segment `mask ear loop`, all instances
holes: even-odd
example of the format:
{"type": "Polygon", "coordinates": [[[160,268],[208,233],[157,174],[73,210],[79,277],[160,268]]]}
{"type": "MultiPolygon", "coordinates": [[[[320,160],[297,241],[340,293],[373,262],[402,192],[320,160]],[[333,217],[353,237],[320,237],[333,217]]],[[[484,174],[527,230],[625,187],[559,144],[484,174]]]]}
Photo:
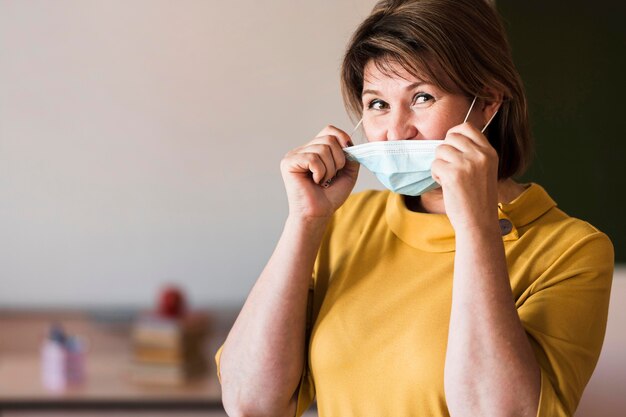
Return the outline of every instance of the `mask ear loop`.
{"type": "Polygon", "coordinates": [[[363,119],[362,117],[352,131],[350,135],[350,139],[352,140],[354,134],[360,126],[362,123],[363,119]]]}
{"type": "MultiPolygon", "coordinates": [[[[467,113],[463,122],[464,123],[466,123],[477,99],[477,96],[475,96],[467,113]]],[[[481,131],[481,133],[485,133],[484,132],[498,112],[498,108],[487,122],[481,131]]]]}
{"type": "Polygon", "coordinates": [[[498,112],[498,109],[496,109],[496,110],[489,120],[487,122],[483,129],[482,128],[481,133],[485,133],[484,132],[494,118],[498,112]]]}
{"type": "Polygon", "coordinates": [[[472,110],[475,103],[477,99],[477,96],[475,96],[467,113],[464,119],[463,123],[466,123],[472,110]]]}

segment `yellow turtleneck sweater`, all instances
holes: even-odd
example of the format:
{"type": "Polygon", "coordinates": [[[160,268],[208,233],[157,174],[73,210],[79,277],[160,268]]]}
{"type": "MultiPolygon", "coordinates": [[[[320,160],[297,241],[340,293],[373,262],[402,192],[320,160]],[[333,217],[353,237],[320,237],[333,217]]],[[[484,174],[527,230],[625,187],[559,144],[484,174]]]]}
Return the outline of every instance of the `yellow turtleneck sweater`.
{"type": "MultiPolygon", "coordinates": [[[[443,383],[445,356],[450,315],[455,245],[454,231],[446,215],[411,212],[405,207],[403,196],[385,191],[368,191],[353,195],[335,214],[319,250],[312,281],[307,360],[298,395],[298,417],[306,410],[316,395],[319,417],[370,417],[448,416],[443,383]]],[[[499,214],[511,285],[518,312],[541,368],[541,393],[538,416],[552,417],[571,416],[595,367],[604,337],[613,269],[613,247],[607,236],[586,222],[567,216],[539,185],[531,184],[517,199],[507,204],[499,204],[499,214]]]]}
{"type": "MultiPolygon", "coordinates": [[[[385,191],[368,191],[351,196],[335,214],[319,250],[310,290],[307,359],[298,394],[297,416],[301,416],[316,396],[319,417],[437,417],[449,415],[444,394],[443,378],[450,312],[455,246],[454,231],[446,215],[418,213],[406,209],[403,196],[385,191]]],[[[511,285],[518,313],[541,367],[541,394],[537,416],[562,417],[572,415],[597,362],[604,337],[613,269],[613,247],[607,236],[586,222],[570,217],[557,208],[555,203],[539,185],[531,184],[517,199],[498,208],[511,285]]],[[[219,351],[216,358],[219,367],[219,351]]]]}

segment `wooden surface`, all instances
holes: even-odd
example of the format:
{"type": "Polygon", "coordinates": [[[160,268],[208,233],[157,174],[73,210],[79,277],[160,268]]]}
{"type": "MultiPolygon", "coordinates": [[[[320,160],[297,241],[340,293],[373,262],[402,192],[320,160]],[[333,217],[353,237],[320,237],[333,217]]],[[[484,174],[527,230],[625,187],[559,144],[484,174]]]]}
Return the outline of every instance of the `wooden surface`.
{"type": "Polygon", "coordinates": [[[87,379],[84,384],[59,392],[52,392],[45,389],[40,380],[40,363],[38,359],[28,354],[13,353],[8,355],[3,354],[0,360],[0,402],[56,400],[71,401],[75,400],[82,401],[88,400],[97,401],[127,402],[166,401],[185,401],[194,400],[219,405],[221,396],[218,381],[211,373],[195,382],[180,386],[171,387],[154,385],[142,385],[131,382],[128,373],[128,367],[130,359],[127,355],[109,354],[90,354],[87,360],[87,379]]]}
{"type": "Polygon", "coordinates": [[[77,404],[103,406],[108,404],[138,408],[164,405],[173,408],[221,408],[221,394],[215,371],[213,356],[216,349],[222,342],[233,317],[225,318],[216,313],[212,313],[213,321],[204,350],[209,364],[209,371],[205,376],[182,386],[167,386],[136,384],[129,379],[129,367],[131,360],[130,333],[133,315],[74,312],[25,312],[5,311],[0,313],[0,408],[33,407],[43,404],[42,408],[77,404]],[[59,392],[46,390],[41,381],[40,347],[51,322],[60,322],[69,334],[75,334],[84,338],[87,344],[86,363],[86,380],[84,384],[59,392]]]}
{"type": "MultiPolygon", "coordinates": [[[[109,417],[113,416],[118,417],[228,417],[224,411],[187,411],[165,412],[152,411],[146,412],[127,412],[119,411],[112,412],[104,412],[90,411],[74,413],[69,414],[65,411],[48,411],[44,412],[36,411],[13,411],[2,413],[2,417],[109,417]]],[[[311,410],[304,413],[302,417],[317,417],[316,410],[311,410]]]]}
{"type": "MultiPolygon", "coordinates": [[[[128,412],[117,410],[113,412],[109,411],[102,412],[94,411],[87,411],[68,414],[67,411],[12,411],[1,413],[2,417],[90,417],[109,417],[113,416],[118,417],[228,417],[224,411],[186,411],[164,412],[154,411],[144,412],[138,411],[128,412]]],[[[316,410],[310,410],[304,413],[302,417],[317,417],[316,410]]]]}
{"type": "MultiPolygon", "coordinates": [[[[104,417],[112,415],[119,417],[226,417],[221,402],[221,391],[216,375],[213,357],[217,349],[221,345],[237,314],[237,309],[208,311],[211,318],[208,335],[204,350],[209,364],[209,370],[205,377],[180,387],[136,384],[129,379],[129,365],[131,357],[130,331],[134,313],[121,311],[89,312],[67,311],[14,311],[0,310],[0,417],[104,417]],[[83,337],[88,345],[86,358],[87,378],[84,384],[61,392],[51,392],[42,385],[40,374],[40,349],[49,325],[54,322],[62,323],[67,333],[83,337]]],[[[316,417],[318,413],[313,409],[306,413],[304,417],[316,417]]]]}

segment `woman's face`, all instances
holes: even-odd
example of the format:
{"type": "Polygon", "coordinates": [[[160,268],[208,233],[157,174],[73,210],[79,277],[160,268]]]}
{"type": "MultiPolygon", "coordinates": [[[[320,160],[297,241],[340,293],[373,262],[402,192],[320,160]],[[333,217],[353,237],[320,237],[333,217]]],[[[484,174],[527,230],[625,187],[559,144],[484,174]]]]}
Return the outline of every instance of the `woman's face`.
{"type": "MultiPolygon", "coordinates": [[[[363,128],[368,141],[443,139],[449,129],[463,122],[472,101],[463,95],[446,92],[413,76],[397,64],[391,64],[390,76],[379,70],[372,60],[366,66],[364,72],[364,85],[362,94],[363,112],[363,128]]],[[[468,120],[481,129],[482,116],[475,106],[468,120]]]]}

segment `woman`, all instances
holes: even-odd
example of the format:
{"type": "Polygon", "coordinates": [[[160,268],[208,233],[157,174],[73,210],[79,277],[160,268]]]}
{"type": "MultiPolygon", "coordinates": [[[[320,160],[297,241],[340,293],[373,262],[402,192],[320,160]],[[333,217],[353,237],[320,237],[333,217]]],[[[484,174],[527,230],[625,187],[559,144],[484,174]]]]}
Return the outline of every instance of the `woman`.
{"type": "Polygon", "coordinates": [[[217,359],[225,407],[230,415],[286,416],[301,415],[317,395],[319,416],[572,416],[596,364],[604,337],[613,265],[613,249],[608,237],[587,223],[567,216],[538,184],[518,184],[511,178],[523,172],[529,161],[531,145],[526,102],[499,16],[484,0],[417,0],[409,1],[380,1],[355,33],[347,49],[342,68],[342,89],[349,112],[360,121],[370,144],[353,146],[349,134],[330,125],[311,141],[287,154],[280,163],[289,203],[289,215],[277,247],[250,294],[217,359]],[[359,161],[373,170],[390,191],[369,191],[349,196],[358,175],[359,161]],[[415,166],[409,173],[399,167],[403,165],[415,166]]]}

